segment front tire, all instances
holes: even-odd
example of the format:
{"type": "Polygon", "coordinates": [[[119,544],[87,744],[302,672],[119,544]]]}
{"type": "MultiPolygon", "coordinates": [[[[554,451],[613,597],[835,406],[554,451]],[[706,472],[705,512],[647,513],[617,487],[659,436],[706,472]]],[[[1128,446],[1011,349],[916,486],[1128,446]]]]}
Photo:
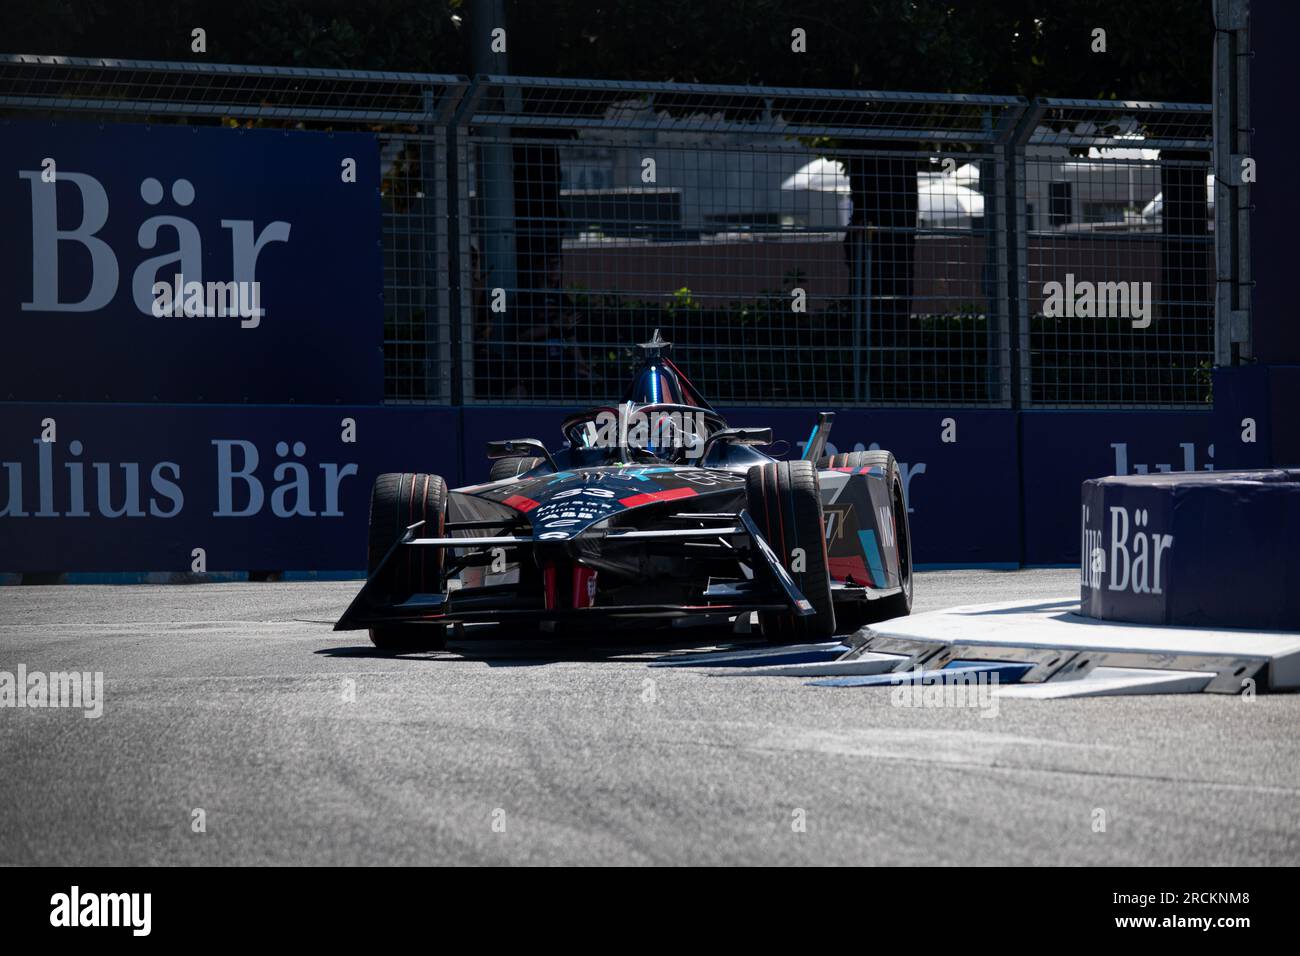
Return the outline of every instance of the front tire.
{"type": "MultiPolygon", "coordinates": [[[[415,473],[380,474],[373,487],[370,506],[367,572],[373,576],[390,549],[410,525],[423,520],[424,524],[417,534],[428,537],[441,537],[446,522],[447,486],[441,476],[415,473]]],[[[400,601],[416,593],[441,593],[443,586],[444,551],[440,548],[421,546],[394,555],[383,569],[384,590],[400,601]]],[[[446,644],[446,626],[437,624],[393,624],[369,628],[370,639],[377,648],[392,652],[443,649],[446,644]]]]}
{"type": "Polygon", "coordinates": [[[821,499],[816,470],[811,462],[799,460],[755,465],[746,474],[747,510],[799,589],[817,612],[810,617],[800,617],[788,612],[759,612],[760,631],[770,643],[812,642],[826,639],[834,634],[836,622],[827,557],[821,499]]]}

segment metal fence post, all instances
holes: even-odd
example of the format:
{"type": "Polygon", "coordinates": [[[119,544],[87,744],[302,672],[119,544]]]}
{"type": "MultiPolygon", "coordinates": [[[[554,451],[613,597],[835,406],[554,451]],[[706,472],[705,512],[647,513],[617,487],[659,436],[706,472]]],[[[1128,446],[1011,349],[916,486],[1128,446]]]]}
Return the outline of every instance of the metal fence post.
{"type": "Polygon", "coordinates": [[[436,237],[437,273],[447,276],[445,287],[439,284],[439,331],[438,342],[440,394],[442,401],[455,406],[463,401],[463,367],[460,353],[462,284],[459,266],[461,211],[457,193],[459,179],[456,158],[456,128],[454,120],[468,85],[465,81],[444,96],[429,119],[436,170],[434,185],[437,197],[432,226],[436,237]]]}
{"type": "Polygon", "coordinates": [[[1251,325],[1250,216],[1250,186],[1241,181],[1242,161],[1250,151],[1248,0],[1214,0],[1214,16],[1216,28],[1214,56],[1215,84],[1213,124],[1214,130],[1215,263],[1216,278],[1215,307],[1215,364],[1229,367],[1252,357],[1251,325]]]}
{"type": "Polygon", "coordinates": [[[1014,357],[1019,345],[1014,348],[1011,332],[1012,323],[1019,321],[1017,304],[1020,300],[1016,278],[1015,263],[1024,261],[1016,254],[1021,228],[1015,201],[1014,150],[1014,139],[1028,104],[1022,104],[1005,112],[992,127],[995,145],[994,157],[982,162],[981,184],[985,186],[985,233],[986,237],[985,288],[990,306],[988,324],[989,371],[993,378],[988,388],[989,400],[1010,407],[1018,401],[1018,387],[1013,391],[1014,357]]]}
{"type": "Polygon", "coordinates": [[[1010,128],[1003,150],[1006,173],[1007,312],[1008,320],[1006,335],[1010,374],[1009,395],[1011,406],[1015,408],[1028,407],[1032,402],[1028,274],[1028,219],[1026,207],[1025,148],[1043,113],[1043,107],[1035,101],[1026,108],[1010,128]]]}
{"type": "Polygon", "coordinates": [[[871,330],[871,227],[862,226],[861,253],[852,257],[854,272],[851,288],[853,317],[851,344],[853,356],[853,395],[856,403],[869,404],[871,397],[871,381],[870,362],[864,362],[864,356],[870,354],[871,330]]]}
{"type": "Polygon", "coordinates": [[[470,148],[465,133],[482,94],[482,84],[476,77],[469,84],[447,122],[449,245],[448,272],[453,294],[452,316],[453,336],[453,394],[455,404],[465,404],[476,396],[474,354],[474,288],[473,259],[470,243],[472,215],[469,199],[470,192],[469,173],[470,148]]]}
{"type": "Polygon", "coordinates": [[[432,343],[424,363],[425,395],[440,402],[449,402],[451,392],[449,339],[452,325],[449,319],[450,290],[438,282],[439,273],[445,274],[447,243],[445,204],[446,168],[441,132],[437,119],[438,104],[436,90],[426,88],[424,95],[427,120],[423,127],[420,149],[421,193],[420,239],[423,251],[423,270],[421,280],[421,297],[425,311],[426,339],[432,343]]]}

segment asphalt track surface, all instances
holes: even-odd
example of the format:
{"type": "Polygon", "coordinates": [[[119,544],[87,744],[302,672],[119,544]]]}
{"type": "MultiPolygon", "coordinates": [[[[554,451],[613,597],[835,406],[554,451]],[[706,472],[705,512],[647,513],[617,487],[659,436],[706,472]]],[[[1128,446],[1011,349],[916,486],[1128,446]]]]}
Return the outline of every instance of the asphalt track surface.
{"type": "MultiPolygon", "coordinates": [[[[358,588],[349,583],[0,587],[0,671],[104,671],[105,704],[99,720],[68,710],[0,709],[0,864],[1296,864],[1300,851],[1300,694],[1251,699],[1206,695],[1054,701],[1003,700],[994,718],[974,709],[894,707],[888,689],[809,687],[799,680],[646,666],[648,660],[697,649],[685,634],[662,643],[616,631],[600,642],[540,642],[500,634],[442,652],[389,658],[373,651],[363,633],[332,634],[330,626],[358,588]],[[192,831],[195,809],[203,809],[207,832],[192,831]]],[[[917,609],[1072,593],[1077,571],[935,571],[917,575],[917,609]]]]}

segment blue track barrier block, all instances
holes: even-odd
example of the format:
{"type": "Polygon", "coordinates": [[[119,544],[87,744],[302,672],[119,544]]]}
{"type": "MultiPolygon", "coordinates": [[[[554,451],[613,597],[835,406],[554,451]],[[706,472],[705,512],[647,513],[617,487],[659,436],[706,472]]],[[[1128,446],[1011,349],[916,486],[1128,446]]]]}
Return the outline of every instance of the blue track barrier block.
{"type": "Polygon", "coordinates": [[[1265,470],[1120,476],[1087,481],[1083,485],[1081,516],[1081,611],[1098,619],[1138,623],[1273,629],[1300,629],[1300,469],[1265,470]]]}

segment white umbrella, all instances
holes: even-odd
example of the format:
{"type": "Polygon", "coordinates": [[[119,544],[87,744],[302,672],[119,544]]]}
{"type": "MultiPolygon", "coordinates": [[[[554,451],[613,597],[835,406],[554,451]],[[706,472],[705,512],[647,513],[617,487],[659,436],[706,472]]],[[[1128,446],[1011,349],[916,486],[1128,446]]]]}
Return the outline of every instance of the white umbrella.
{"type": "Polygon", "coordinates": [[[841,163],[822,157],[807,164],[783,181],[780,188],[786,191],[808,191],[831,192],[847,194],[851,192],[850,181],[841,163]]]}
{"type": "Polygon", "coordinates": [[[940,224],[984,215],[984,197],[976,190],[955,183],[950,179],[942,179],[918,188],[918,222],[926,224],[940,224]]]}

